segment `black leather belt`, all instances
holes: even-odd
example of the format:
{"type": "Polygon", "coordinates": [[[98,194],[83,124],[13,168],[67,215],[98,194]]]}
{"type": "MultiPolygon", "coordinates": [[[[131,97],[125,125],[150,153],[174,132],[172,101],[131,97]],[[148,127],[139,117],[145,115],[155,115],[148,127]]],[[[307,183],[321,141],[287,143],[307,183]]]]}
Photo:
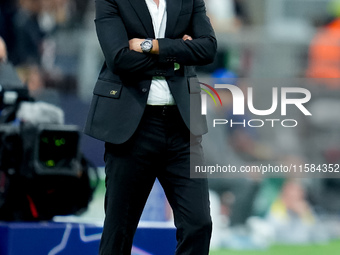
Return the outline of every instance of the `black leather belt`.
{"type": "Polygon", "coordinates": [[[158,116],[162,116],[173,115],[178,113],[178,107],[175,105],[147,105],[145,109],[145,112],[151,114],[158,116]]]}

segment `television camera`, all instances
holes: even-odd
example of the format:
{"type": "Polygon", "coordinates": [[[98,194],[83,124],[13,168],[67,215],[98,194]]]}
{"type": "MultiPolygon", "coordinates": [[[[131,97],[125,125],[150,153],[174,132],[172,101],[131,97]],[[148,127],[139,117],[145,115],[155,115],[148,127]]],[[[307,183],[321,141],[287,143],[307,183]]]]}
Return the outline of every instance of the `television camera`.
{"type": "Polygon", "coordinates": [[[92,198],[93,193],[98,183],[97,169],[82,155],[79,148],[80,134],[77,126],[63,124],[63,111],[55,106],[40,102],[36,102],[30,97],[28,89],[21,82],[12,66],[7,63],[0,63],[0,220],[48,220],[57,215],[79,214],[85,210],[92,198]]]}

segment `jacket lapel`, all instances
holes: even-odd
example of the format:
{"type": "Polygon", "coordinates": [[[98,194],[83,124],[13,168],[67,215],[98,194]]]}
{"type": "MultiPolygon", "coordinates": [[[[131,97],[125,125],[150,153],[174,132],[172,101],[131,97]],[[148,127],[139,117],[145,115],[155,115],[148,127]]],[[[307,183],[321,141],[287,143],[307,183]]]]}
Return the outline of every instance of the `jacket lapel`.
{"type": "MultiPolygon", "coordinates": [[[[147,6],[145,0],[129,0],[136,13],[144,27],[148,38],[155,38],[152,21],[152,19],[151,17],[147,6]]],[[[170,1],[172,0],[168,0],[170,1]]]]}
{"type": "Polygon", "coordinates": [[[182,0],[166,0],[167,10],[167,25],[165,35],[166,38],[171,38],[174,32],[175,27],[177,20],[179,14],[182,6],[182,0]]]}

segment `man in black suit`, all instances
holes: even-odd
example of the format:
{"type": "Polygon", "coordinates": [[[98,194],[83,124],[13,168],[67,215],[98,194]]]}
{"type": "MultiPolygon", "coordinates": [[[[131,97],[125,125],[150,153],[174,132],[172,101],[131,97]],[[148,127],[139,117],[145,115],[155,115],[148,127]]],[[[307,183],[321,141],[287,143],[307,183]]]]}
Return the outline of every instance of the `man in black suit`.
{"type": "Polygon", "coordinates": [[[205,178],[198,179],[190,178],[190,161],[198,165],[203,165],[203,156],[200,137],[207,132],[206,120],[201,114],[200,88],[197,79],[194,66],[207,64],[213,61],[216,51],[216,39],[206,12],[204,0],[97,0],[95,23],[100,44],[105,57],[105,61],[94,89],[94,94],[84,132],[98,139],[105,141],[105,154],[106,188],[105,207],[106,215],[100,249],[100,255],[130,254],[134,234],[144,206],[155,179],[159,179],[174,213],[174,218],[177,229],[176,237],[178,242],[175,254],[208,254],[211,231],[211,223],[207,182],[205,178]]]}

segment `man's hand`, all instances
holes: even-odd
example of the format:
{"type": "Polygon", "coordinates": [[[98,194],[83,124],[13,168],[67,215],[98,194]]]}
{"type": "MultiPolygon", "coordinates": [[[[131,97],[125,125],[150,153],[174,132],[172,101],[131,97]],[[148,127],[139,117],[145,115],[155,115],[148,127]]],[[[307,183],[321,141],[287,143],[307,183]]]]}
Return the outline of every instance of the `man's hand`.
{"type": "MultiPolygon", "coordinates": [[[[142,49],[141,48],[141,43],[146,39],[134,38],[129,40],[129,49],[138,52],[143,53],[142,49]]],[[[159,54],[158,40],[153,39],[153,47],[150,52],[152,54],[159,54]]]]}
{"type": "MultiPolygon", "coordinates": [[[[138,52],[143,53],[142,49],[141,48],[141,43],[146,39],[134,38],[129,40],[129,49],[138,52]]],[[[159,51],[158,40],[153,39],[153,47],[150,52],[152,54],[159,54],[159,51]]],[[[193,40],[192,37],[186,34],[181,38],[185,41],[188,40],[193,40]]]]}
{"type": "Polygon", "coordinates": [[[141,47],[141,45],[140,44],[146,39],[134,38],[132,39],[130,39],[129,42],[129,49],[137,52],[143,53],[141,47]]]}
{"type": "Polygon", "coordinates": [[[181,38],[185,41],[188,40],[192,40],[192,37],[186,34],[181,38]]]}

